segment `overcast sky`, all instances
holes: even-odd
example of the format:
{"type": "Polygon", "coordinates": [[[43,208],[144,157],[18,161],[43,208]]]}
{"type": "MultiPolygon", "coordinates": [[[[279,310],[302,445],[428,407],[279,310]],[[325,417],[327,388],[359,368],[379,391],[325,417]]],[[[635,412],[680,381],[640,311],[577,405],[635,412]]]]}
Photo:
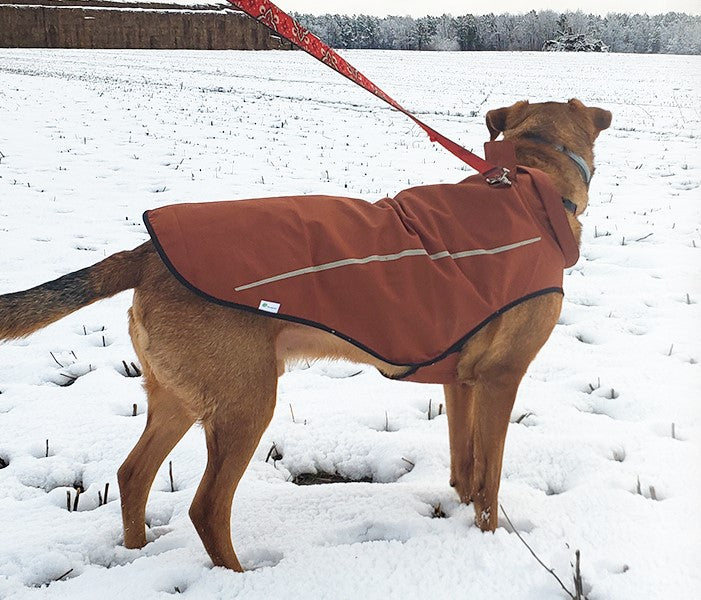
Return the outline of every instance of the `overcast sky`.
{"type": "Polygon", "coordinates": [[[543,0],[490,0],[479,2],[462,0],[353,0],[275,0],[283,10],[304,13],[321,14],[326,13],[388,15],[406,15],[419,16],[449,14],[458,15],[470,13],[479,14],[492,12],[496,14],[508,12],[515,13],[527,12],[532,9],[539,10],[551,9],[557,12],[580,10],[586,13],[605,14],[609,12],[647,13],[652,14],[674,11],[701,14],[701,0],[612,0],[608,1],[560,0],[556,2],[543,0]]]}

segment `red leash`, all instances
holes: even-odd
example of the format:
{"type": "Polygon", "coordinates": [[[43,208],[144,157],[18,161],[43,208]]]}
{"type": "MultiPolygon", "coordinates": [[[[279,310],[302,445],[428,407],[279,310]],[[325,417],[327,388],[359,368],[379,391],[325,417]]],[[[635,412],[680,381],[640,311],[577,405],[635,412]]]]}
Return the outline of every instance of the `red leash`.
{"type": "Polygon", "coordinates": [[[232,4],[312,56],[389,104],[407,116],[426,132],[432,142],[436,142],[484,176],[490,184],[510,184],[507,176],[509,171],[488,162],[439,133],[413,115],[385,93],[316,36],[304,28],[294,19],[269,0],[227,0],[232,4]]]}

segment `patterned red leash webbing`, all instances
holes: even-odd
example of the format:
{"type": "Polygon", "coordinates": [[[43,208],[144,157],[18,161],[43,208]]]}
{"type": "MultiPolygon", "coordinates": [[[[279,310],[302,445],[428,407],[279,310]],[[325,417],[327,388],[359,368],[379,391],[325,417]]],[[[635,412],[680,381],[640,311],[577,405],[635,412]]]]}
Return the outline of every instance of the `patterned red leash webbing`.
{"type": "Polygon", "coordinates": [[[416,117],[390,97],[316,36],[304,28],[294,19],[269,0],[227,0],[232,4],[270,29],[331,68],[373,94],[407,116],[426,132],[432,142],[436,142],[487,178],[490,183],[510,184],[503,169],[488,162],[439,133],[416,117]]]}

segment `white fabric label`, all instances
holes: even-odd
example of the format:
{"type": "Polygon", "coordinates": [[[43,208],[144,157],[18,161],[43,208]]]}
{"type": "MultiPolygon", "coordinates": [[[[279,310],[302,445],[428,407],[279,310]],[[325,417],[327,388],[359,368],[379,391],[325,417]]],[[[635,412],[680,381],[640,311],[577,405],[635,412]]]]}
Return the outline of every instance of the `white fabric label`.
{"type": "Polygon", "coordinates": [[[279,303],[263,300],[259,304],[259,310],[265,311],[271,313],[278,313],[280,309],[280,305],[279,303]]]}

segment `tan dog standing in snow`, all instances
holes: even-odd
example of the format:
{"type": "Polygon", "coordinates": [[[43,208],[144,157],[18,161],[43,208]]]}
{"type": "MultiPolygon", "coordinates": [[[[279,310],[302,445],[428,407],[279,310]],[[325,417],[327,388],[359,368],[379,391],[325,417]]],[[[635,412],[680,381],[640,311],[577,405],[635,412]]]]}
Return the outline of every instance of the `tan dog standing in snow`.
{"type": "MultiPolygon", "coordinates": [[[[145,546],[145,510],[148,494],[160,464],[194,422],[201,421],[207,438],[208,462],[189,514],[214,564],[242,571],[232,545],[230,531],[231,504],[237,486],[274,412],[277,380],[287,361],[300,358],[340,358],[374,366],[388,377],[401,378],[416,370],[409,366],[389,362],[326,330],[210,302],[183,286],[166,266],[153,243],[148,242],[131,251],[120,252],[95,265],[23,292],[0,296],[0,340],[28,335],[84,306],[127,289],[135,289],[133,305],[129,312],[131,338],[142,366],[148,399],[148,418],[144,433],[118,472],[126,547],[137,548],[145,546]]],[[[453,379],[445,385],[451,456],[451,483],[464,503],[474,502],[477,525],[484,531],[496,529],[499,486],[505,437],[518,386],[532,360],[551,334],[561,311],[562,293],[554,291],[534,296],[496,313],[457,348],[453,379]]],[[[572,100],[567,103],[518,104],[488,112],[486,121],[493,140],[501,133],[515,145],[517,164],[546,172],[563,201],[563,210],[575,241],[579,243],[580,227],[577,217],[587,206],[589,181],[593,172],[593,145],[599,133],[610,126],[611,113],[572,100]]]]}

